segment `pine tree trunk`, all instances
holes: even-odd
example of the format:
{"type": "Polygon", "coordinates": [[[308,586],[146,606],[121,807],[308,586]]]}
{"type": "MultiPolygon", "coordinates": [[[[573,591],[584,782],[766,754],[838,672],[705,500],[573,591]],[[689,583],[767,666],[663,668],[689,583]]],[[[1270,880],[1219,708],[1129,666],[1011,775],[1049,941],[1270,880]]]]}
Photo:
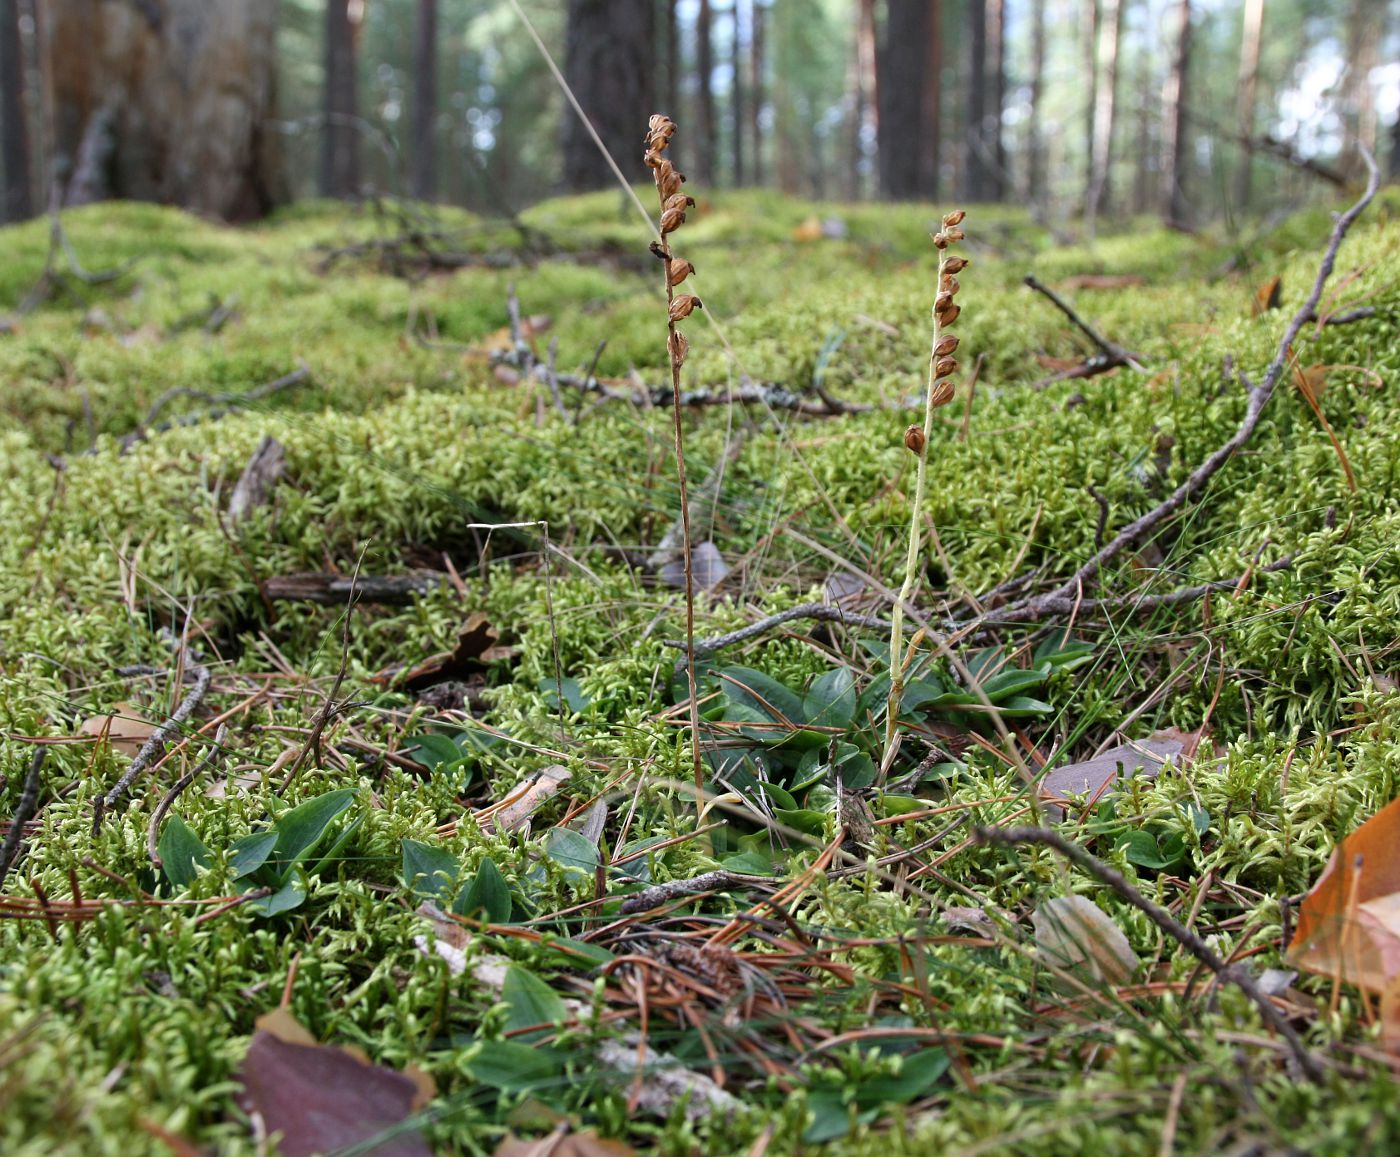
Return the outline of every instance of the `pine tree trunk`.
{"type": "Polygon", "coordinates": [[[999,202],[1005,198],[1005,179],[1007,160],[1002,128],[1002,120],[1006,97],[1005,56],[1006,40],[1006,0],[987,0],[987,70],[988,92],[980,137],[983,144],[987,178],[986,195],[987,200],[999,202]]]}
{"type": "Polygon", "coordinates": [[[1087,88],[1086,122],[1084,139],[1086,143],[1084,174],[1084,204],[1087,211],[1091,202],[1094,178],[1094,155],[1095,121],[1098,104],[1098,49],[1100,33],[1100,13],[1099,0],[1082,0],[1080,15],[1080,32],[1084,54],[1083,71],[1083,80],[1087,88]]]}
{"type": "Polygon", "coordinates": [[[1044,89],[1044,72],[1046,65],[1046,25],[1045,0],[1033,0],[1031,15],[1032,22],[1028,137],[1027,150],[1027,199],[1034,206],[1049,198],[1046,186],[1045,147],[1042,108],[1044,89]]]}
{"type": "Polygon", "coordinates": [[[973,203],[989,199],[989,172],[987,144],[983,137],[987,115],[987,75],[988,55],[987,0],[969,0],[967,10],[970,56],[965,96],[964,137],[964,196],[973,203]]]}
{"type": "Polygon", "coordinates": [[[1343,80],[1343,120],[1346,132],[1340,162],[1341,171],[1354,181],[1362,180],[1366,171],[1361,152],[1363,148],[1375,154],[1377,148],[1378,118],[1373,86],[1370,82],[1370,73],[1379,64],[1378,47],[1383,35],[1383,6],[1379,0],[1352,0],[1346,23],[1346,70],[1343,80]]]}
{"type": "Polygon", "coordinates": [[[750,105],[752,180],[755,185],[762,185],[764,181],[764,143],[762,115],[766,99],[765,75],[766,71],[766,32],[767,6],[755,0],[752,5],[750,55],[750,105]]]}
{"type": "Polygon", "coordinates": [[[878,136],[878,167],[882,194],[889,198],[913,199],[920,194],[921,143],[925,129],[923,118],[927,48],[927,6],[924,0],[888,0],[884,33],[877,64],[878,136]]]}
{"type": "Polygon", "coordinates": [[[695,169],[693,178],[699,186],[708,189],[714,187],[717,134],[713,90],[714,61],[713,52],[713,22],[709,0],[699,0],[695,29],[696,39],[696,98],[694,139],[695,145],[695,169]]]}
{"type": "Polygon", "coordinates": [[[732,182],[735,187],[741,186],[745,180],[744,163],[744,135],[746,126],[744,85],[743,81],[744,59],[742,48],[741,7],[739,0],[731,0],[731,38],[729,62],[731,75],[730,123],[731,131],[730,141],[732,182]]]}
{"type": "Polygon", "coordinates": [[[413,143],[411,195],[422,200],[434,200],[437,191],[436,168],[437,66],[437,0],[419,0],[415,45],[414,74],[414,102],[412,131],[413,143]]]}
{"type": "Polygon", "coordinates": [[[323,118],[320,178],[320,191],[323,196],[350,199],[360,193],[359,135],[355,65],[355,31],[350,12],[350,0],[326,0],[324,32],[323,118]]]}
{"type": "MultiPolygon", "coordinates": [[[[1253,139],[1255,122],[1259,65],[1261,52],[1264,9],[1263,0],[1245,0],[1243,16],[1238,84],[1237,129],[1244,141],[1253,139]]],[[[1234,208],[1240,212],[1246,212],[1249,206],[1252,180],[1252,152],[1249,146],[1243,144],[1239,150],[1234,185],[1234,208]]]]}
{"type": "Polygon", "coordinates": [[[1187,228],[1188,216],[1184,185],[1186,156],[1186,114],[1191,42],[1191,0],[1177,0],[1177,36],[1174,54],[1164,93],[1163,151],[1162,166],[1162,210],[1165,222],[1171,227],[1187,228]]]}
{"type": "Polygon", "coordinates": [[[90,0],[47,0],[41,36],[44,73],[52,95],[52,163],[54,176],[66,185],[71,200],[117,197],[168,202],[227,219],[246,219],[264,214],[283,194],[278,153],[264,126],[274,113],[276,0],[168,0],[162,5],[95,3],[90,0]]]}
{"type": "Polygon", "coordinates": [[[942,117],[943,15],[941,0],[929,0],[925,14],[924,55],[922,66],[922,90],[918,131],[919,151],[919,174],[917,192],[919,196],[933,198],[939,195],[941,184],[942,117]]]}
{"type": "Polygon", "coordinates": [[[27,118],[24,97],[25,71],[19,21],[19,0],[0,0],[0,165],[5,179],[0,187],[0,223],[24,220],[33,215],[27,118]]]}
{"type": "Polygon", "coordinates": [[[1100,29],[1098,61],[1103,73],[1097,85],[1091,142],[1091,178],[1086,206],[1089,232],[1091,236],[1096,218],[1107,211],[1111,197],[1112,146],[1115,128],[1118,57],[1121,43],[1122,11],[1121,0],[1104,0],[1100,29]]]}
{"type": "Polygon", "coordinates": [[[680,75],[679,33],[675,0],[663,0],[662,29],[665,86],[660,95],[664,106],[661,111],[674,118],[678,114],[680,75]]]}
{"type": "MultiPolygon", "coordinates": [[[[652,0],[568,0],[566,78],[603,143],[624,174],[639,180],[645,175],[641,162],[641,141],[648,117],[655,110],[655,6],[652,0]]],[[[603,187],[615,182],[614,173],[573,111],[565,118],[563,139],[564,177],[568,189],[579,191],[603,187]]]]}

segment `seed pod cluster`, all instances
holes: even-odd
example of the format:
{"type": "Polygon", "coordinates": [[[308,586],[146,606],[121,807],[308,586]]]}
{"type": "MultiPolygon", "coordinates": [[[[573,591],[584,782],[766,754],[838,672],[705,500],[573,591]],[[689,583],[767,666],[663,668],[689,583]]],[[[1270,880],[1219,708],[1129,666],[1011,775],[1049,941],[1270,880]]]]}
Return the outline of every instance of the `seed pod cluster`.
{"type": "Polygon", "coordinates": [[[685,178],[664,154],[677,127],[671,119],[663,114],[655,114],[650,117],[645,143],[644,161],[653,173],[661,209],[658,226],[662,239],[651,246],[652,252],[665,263],[669,326],[668,353],[677,371],[688,353],[688,342],[675,325],[703,305],[697,295],[674,292],[694,271],[693,263],[673,255],[669,237],[686,222],[686,211],[695,205],[694,199],[680,190],[685,178]]]}
{"type": "MultiPolygon", "coordinates": [[[[933,235],[933,242],[939,252],[938,288],[933,310],[935,325],[931,352],[926,422],[932,422],[931,411],[952,401],[955,391],[951,378],[959,368],[958,360],[953,356],[959,345],[959,338],[954,334],[942,332],[957,320],[961,309],[954,301],[961,287],[956,275],[969,266],[969,259],[948,252],[948,246],[965,238],[964,232],[959,226],[967,214],[960,209],[944,215],[940,232],[933,235]]],[[[922,458],[928,441],[926,428],[911,425],[905,432],[904,443],[911,452],[922,458]]]]}

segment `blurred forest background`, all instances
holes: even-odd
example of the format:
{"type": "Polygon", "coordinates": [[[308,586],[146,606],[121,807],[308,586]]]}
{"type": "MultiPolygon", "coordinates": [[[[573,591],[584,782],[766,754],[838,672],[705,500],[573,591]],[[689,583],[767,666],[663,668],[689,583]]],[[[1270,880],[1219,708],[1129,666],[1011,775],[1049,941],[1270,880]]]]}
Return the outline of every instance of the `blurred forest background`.
{"type": "Polygon", "coordinates": [[[697,192],[760,185],[819,199],[925,199],[1023,203],[1048,224],[1152,214],[1182,228],[1285,211],[1356,181],[1369,148],[1393,180],[1400,172],[1400,4],[1383,0],[548,0],[438,0],[0,0],[0,219],[19,220],[51,206],[120,197],[160,200],[228,219],[250,219],[297,198],[402,195],[505,215],[547,195],[606,186],[616,178],[568,105],[521,14],[529,19],[629,179],[642,180],[640,140],[647,113],[664,109],[683,124],[678,160],[697,192]]]}

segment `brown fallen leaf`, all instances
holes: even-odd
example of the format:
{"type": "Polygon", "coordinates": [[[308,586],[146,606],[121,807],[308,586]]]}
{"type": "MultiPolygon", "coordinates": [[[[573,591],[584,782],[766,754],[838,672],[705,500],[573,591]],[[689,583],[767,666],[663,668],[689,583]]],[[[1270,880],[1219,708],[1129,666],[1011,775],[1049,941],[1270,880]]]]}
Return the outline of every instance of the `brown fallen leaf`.
{"type": "Polygon", "coordinates": [[[1119,777],[1130,778],[1136,773],[1151,778],[1169,763],[1182,757],[1185,745],[1181,739],[1164,735],[1118,746],[1088,760],[1056,767],[1042,777],[1038,785],[1038,794],[1043,801],[1063,801],[1073,798],[1084,798],[1092,802],[1111,794],[1119,777]]]}
{"type": "Polygon", "coordinates": [[[470,614],[459,629],[456,643],[452,650],[436,653],[405,671],[389,670],[376,674],[372,681],[379,683],[396,682],[411,691],[449,680],[462,680],[473,674],[482,672],[490,664],[510,658],[516,653],[516,648],[500,644],[498,631],[490,622],[487,615],[480,611],[470,614]]]}
{"type": "Polygon", "coordinates": [[[421,1073],[399,1072],[369,1063],[350,1050],[316,1044],[309,1034],[286,1010],[278,1010],[261,1017],[240,1071],[243,1087],[239,1102],[250,1115],[258,1114],[267,1133],[280,1134],[279,1151],[285,1157],[309,1157],[350,1147],[374,1157],[432,1157],[420,1130],[402,1126],[408,1117],[436,1094],[430,1078],[421,1073]]]}
{"type": "Polygon", "coordinates": [[[602,1138],[592,1131],[564,1134],[567,1125],[562,1125],[548,1137],[536,1140],[507,1137],[494,1152],[493,1157],[630,1157],[637,1151],[620,1141],[602,1138]]]}
{"type": "Polygon", "coordinates": [[[1344,839],[1299,908],[1296,929],[1286,955],[1288,962],[1301,969],[1332,976],[1379,994],[1393,993],[1400,976],[1400,800],[1396,800],[1375,814],[1344,839]]]}
{"type": "Polygon", "coordinates": [[[145,742],[156,729],[158,725],[142,716],[137,708],[127,703],[118,703],[114,710],[115,714],[90,717],[79,726],[79,732],[109,743],[113,749],[129,756],[135,756],[145,742]]]}
{"type": "Polygon", "coordinates": [[[1266,281],[1256,289],[1252,303],[1252,312],[1254,316],[1259,316],[1268,311],[1278,309],[1281,304],[1282,281],[1280,277],[1276,276],[1266,281]]]}
{"type": "Polygon", "coordinates": [[[533,777],[514,788],[501,802],[475,813],[485,829],[503,833],[516,830],[523,826],[535,811],[561,789],[571,776],[569,769],[562,765],[552,765],[542,769],[533,777]]]}

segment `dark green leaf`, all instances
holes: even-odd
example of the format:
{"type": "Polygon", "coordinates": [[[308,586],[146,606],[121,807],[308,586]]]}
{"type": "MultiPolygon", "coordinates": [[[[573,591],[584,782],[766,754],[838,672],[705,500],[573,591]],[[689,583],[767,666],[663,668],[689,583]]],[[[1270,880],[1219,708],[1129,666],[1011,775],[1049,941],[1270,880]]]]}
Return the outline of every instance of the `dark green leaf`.
{"type": "Polygon", "coordinates": [[[311,852],[325,836],[334,820],[354,803],[356,789],[344,788],[322,794],[280,815],[273,825],[278,837],[273,852],[277,859],[284,864],[298,862],[311,852]]]}
{"type": "Polygon", "coordinates": [[[608,964],[615,958],[615,954],[600,945],[566,938],[547,941],[545,946],[552,952],[563,958],[565,962],[576,967],[585,965],[600,966],[608,964]]]}
{"type": "Polygon", "coordinates": [[[732,703],[742,703],[761,711],[765,718],[781,723],[790,730],[805,722],[802,700],[790,689],[763,673],[746,667],[732,666],[720,669],[721,685],[726,699],[732,703]]]}
{"type": "Polygon", "coordinates": [[[1006,718],[1038,717],[1053,714],[1055,709],[1052,705],[1043,701],[1027,697],[1017,696],[997,705],[997,709],[1002,716],[1006,718]]]}
{"type": "Polygon", "coordinates": [[[545,845],[545,853],[556,862],[567,869],[582,871],[592,875],[600,861],[597,847],[581,834],[565,828],[554,828],[547,835],[545,845]]]}
{"type": "Polygon", "coordinates": [[[277,843],[278,833],[273,830],[252,833],[239,839],[231,845],[230,866],[233,878],[237,879],[251,875],[264,865],[277,843]]]}
{"type": "Polygon", "coordinates": [[[828,817],[827,813],[808,809],[775,809],[775,815],[781,822],[798,831],[819,836],[824,834],[828,817]]]}
{"type": "Polygon", "coordinates": [[[450,769],[464,758],[464,753],[452,737],[441,733],[426,733],[411,738],[401,750],[404,755],[434,772],[446,768],[450,769]]]}
{"type": "Polygon", "coordinates": [[[850,1129],[850,1112],[842,1097],[841,1092],[836,1089],[823,1088],[811,1091],[807,1098],[807,1106],[812,1118],[801,1139],[808,1144],[819,1144],[846,1136],[850,1129]]]}
{"type": "Polygon", "coordinates": [[[483,859],[470,885],[459,893],[453,907],[453,913],[470,917],[482,912],[487,922],[498,924],[509,922],[513,905],[510,887],[490,857],[483,859]]]}
{"type": "Polygon", "coordinates": [[[196,868],[207,868],[211,859],[209,850],[179,816],[170,816],[162,831],[157,848],[166,880],[175,887],[188,887],[197,877],[196,868]]]}
{"type": "Polygon", "coordinates": [[[295,875],[272,894],[248,902],[246,907],[256,913],[266,916],[274,916],[295,909],[303,903],[306,897],[305,884],[295,875]]]}
{"type": "Polygon", "coordinates": [[[1116,845],[1118,849],[1123,851],[1127,860],[1135,865],[1155,870],[1160,870],[1167,867],[1168,863],[1163,859],[1156,840],[1149,832],[1139,830],[1123,833],[1119,838],[1116,845]]]}
{"type": "Polygon", "coordinates": [[[1044,672],[1033,670],[1010,669],[1001,671],[981,684],[982,690],[986,697],[995,703],[1026,690],[1030,690],[1041,686],[1047,681],[1048,675],[1044,672]]]}
{"type": "Polygon", "coordinates": [[[864,1108],[893,1104],[906,1104],[926,1094],[944,1075],[950,1067],[949,1057],[943,1049],[929,1048],[903,1058],[899,1074],[874,1077],[862,1083],[857,1091],[857,1103],[864,1108]]]}
{"type": "MultiPolygon", "coordinates": [[[[518,965],[512,965],[507,970],[501,993],[502,1000],[508,1007],[505,1030],[508,1034],[520,1029],[541,1025],[552,1025],[567,1018],[568,1012],[561,998],[547,983],[530,971],[518,965]]],[[[545,1034],[542,1029],[539,1034],[526,1034],[516,1039],[527,1040],[545,1034]]]]}
{"type": "Polygon", "coordinates": [[[553,1050],[511,1041],[482,1041],[465,1065],[471,1076],[481,1083],[497,1089],[514,1092],[543,1087],[553,1083],[561,1078],[565,1067],[565,1056],[553,1050]]]}
{"type": "Polygon", "coordinates": [[[460,868],[457,858],[440,846],[405,838],[401,843],[402,859],[402,877],[404,884],[419,897],[438,897],[457,880],[460,868]]]}
{"type": "Polygon", "coordinates": [[[849,668],[838,667],[821,675],[815,679],[808,691],[803,704],[806,723],[812,727],[829,727],[844,730],[849,727],[855,715],[856,701],[853,675],[849,668]]]}

